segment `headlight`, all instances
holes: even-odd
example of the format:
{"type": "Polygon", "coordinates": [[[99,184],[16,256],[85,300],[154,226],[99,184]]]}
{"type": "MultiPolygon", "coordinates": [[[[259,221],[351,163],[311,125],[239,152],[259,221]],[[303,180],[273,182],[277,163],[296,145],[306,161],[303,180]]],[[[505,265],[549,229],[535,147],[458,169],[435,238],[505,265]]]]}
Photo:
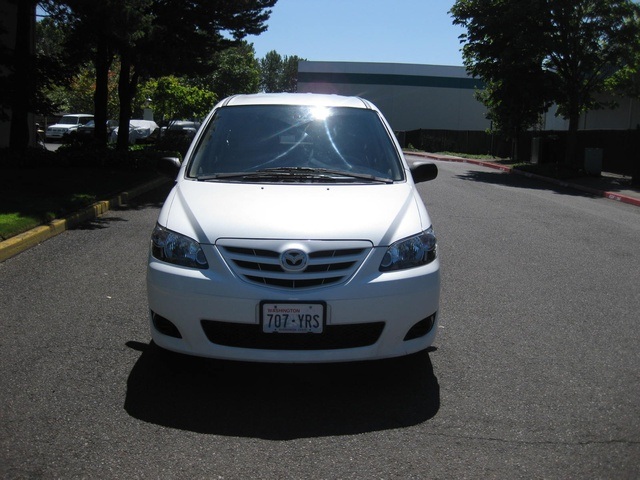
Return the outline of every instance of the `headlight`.
{"type": "Polygon", "coordinates": [[[389,247],[382,260],[379,270],[384,272],[411,268],[416,267],[430,263],[436,258],[437,250],[437,244],[435,235],[432,226],[426,230],[415,236],[398,241],[389,247]]]}
{"type": "Polygon", "coordinates": [[[208,263],[200,244],[194,240],[185,236],[156,225],[152,235],[152,247],[151,245],[152,256],[163,261],[174,264],[193,268],[208,269],[208,263]]]}

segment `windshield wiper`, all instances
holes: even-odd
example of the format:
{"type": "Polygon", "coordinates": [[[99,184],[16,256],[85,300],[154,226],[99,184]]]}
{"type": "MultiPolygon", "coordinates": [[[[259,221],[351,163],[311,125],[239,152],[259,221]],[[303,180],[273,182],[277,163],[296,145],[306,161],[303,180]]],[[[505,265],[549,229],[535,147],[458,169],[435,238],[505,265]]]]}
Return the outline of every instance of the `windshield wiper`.
{"type": "Polygon", "coordinates": [[[199,181],[207,181],[220,179],[241,178],[253,176],[254,172],[223,172],[225,173],[209,174],[203,175],[199,175],[195,178],[199,181]]]}
{"type": "Polygon", "coordinates": [[[393,183],[393,180],[368,174],[356,173],[323,168],[303,167],[277,167],[260,170],[244,172],[228,172],[206,175],[201,175],[197,177],[197,181],[207,181],[223,179],[231,179],[235,178],[242,179],[296,179],[301,178],[308,179],[335,180],[336,175],[343,178],[351,178],[386,183],[393,183]]]}
{"type": "Polygon", "coordinates": [[[388,178],[380,177],[374,175],[355,172],[351,172],[335,169],[308,167],[279,167],[260,170],[263,172],[285,173],[295,175],[300,175],[316,177],[321,175],[321,178],[332,178],[336,176],[347,178],[361,179],[385,183],[393,183],[393,180],[388,178]]]}
{"type": "MultiPolygon", "coordinates": [[[[241,172],[226,172],[215,174],[200,175],[195,178],[199,181],[210,181],[224,179],[277,179],[281,180],[284,178],[291,178],[295,175],[297,177],[299,176],[295,174],[287,171],[281,171],[277,169],[272,170],[268,169],[264,170],[241,172]]],[[[308,177],[308,174],[304,175],[308,177]]]]}

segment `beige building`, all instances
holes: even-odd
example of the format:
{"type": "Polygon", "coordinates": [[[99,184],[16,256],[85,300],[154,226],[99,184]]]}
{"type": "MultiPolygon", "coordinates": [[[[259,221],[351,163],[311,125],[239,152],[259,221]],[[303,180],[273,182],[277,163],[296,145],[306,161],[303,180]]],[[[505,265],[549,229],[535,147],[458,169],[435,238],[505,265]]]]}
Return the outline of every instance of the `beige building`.
{"type": "MultiPolygon", "coordinates": [[[[484,131],[491,127],[486,117],[486,107],[475,98],[475,90],[482,87],[482,82],[469,76],[464,67],[382,63],[330,62],[299,62],[298,73],[298,92],[330,93],[361,96],[371,101],[379,107],[396,131],[407,131],[421,129],[473,131],[484,131]]],[[[617,99],[618,108],[589,111],[581,117],[580,126],[581,130],[625,130],[638,128],[640,124],[640,101],[627,98],[617,99]]],[[[556,116],[556,109],[552,108],[544,117],[543,130],[568,130],[568,121],[556,116]]]]}

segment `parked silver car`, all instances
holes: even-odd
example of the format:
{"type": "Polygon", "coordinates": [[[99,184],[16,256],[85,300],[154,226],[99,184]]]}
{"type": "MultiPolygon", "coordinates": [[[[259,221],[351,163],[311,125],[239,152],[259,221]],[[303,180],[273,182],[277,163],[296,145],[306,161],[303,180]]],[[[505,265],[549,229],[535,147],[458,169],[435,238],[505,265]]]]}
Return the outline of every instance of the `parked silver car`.
{"type": "MultiPolygon", "coordinates": [[[[143,143],[153,141],[158,134],[159,128],[155,121],[149,120],[131,119],[129,123],[129,128],[128,143],[130,144],[143,143]]],[[[110,135],[109,140],[114,143],[117,141],[119,129],[119,126],[113,129],[110,135]]]]}

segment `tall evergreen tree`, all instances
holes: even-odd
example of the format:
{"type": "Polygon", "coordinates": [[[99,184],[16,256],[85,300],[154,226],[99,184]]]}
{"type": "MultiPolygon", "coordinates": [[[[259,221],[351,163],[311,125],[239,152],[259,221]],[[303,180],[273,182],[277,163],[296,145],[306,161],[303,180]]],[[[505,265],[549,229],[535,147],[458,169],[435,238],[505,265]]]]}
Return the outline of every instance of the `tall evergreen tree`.
{"type": "Polygon", "coordinates": [[[264,58],[260,60],[261,76],[261,87],[264,92],[268,93],[281,91],[282,56],[274,50],[267,52],[264,58]]]}
{"type": "Polygon", "coordinates": [[[264,92],[297,92],[297,78],[298,62],[304,60],[294,55],[282,57],[277,51],[273,50],[267,53],[264,58],[260,60],[261,76],[261,87],[264,92]]]}
{"type": "Polygon", "coordinates": [[[235,2],[224,0],[202,0],[187,2],[180,0],[104,0],[100,2],[87,2],[83,0],[46,0],[52,11],[72,25],[75,32],[85,34],[84,42],[92,47],[96,69],[96,125],[106,122],[106,91],[108,68],[115,53],[119,55],[121,63],[119,83],[120,111],[120,132],[126,132],[118,142],[118,148],[126,148],[128,127],[132,109],[131,104],[139,81],[151,76],[203,74],[210,72],[215,65],[211,60],[215,53],[236,44],[247,35],[257,35],[265,30],[271,8],[278,0],[246,0],[235,2]]]}

